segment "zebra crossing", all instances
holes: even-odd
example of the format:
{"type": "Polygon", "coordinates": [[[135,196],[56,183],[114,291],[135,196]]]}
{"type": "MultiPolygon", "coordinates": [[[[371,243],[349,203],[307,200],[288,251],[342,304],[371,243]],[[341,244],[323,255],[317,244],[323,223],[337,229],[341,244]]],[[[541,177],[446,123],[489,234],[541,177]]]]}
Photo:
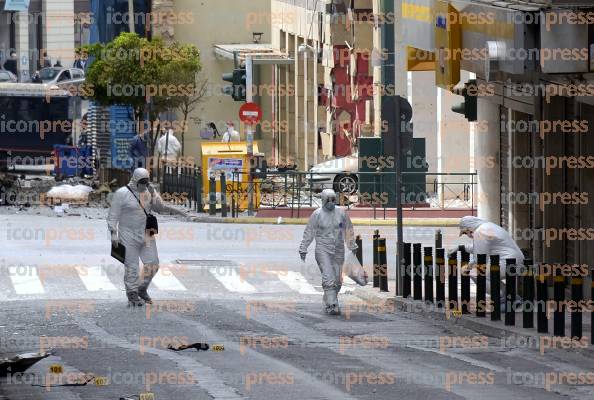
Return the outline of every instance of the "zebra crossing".
{"type": "MultiPolygon", "coordinates": [[[[161,266],[154,278],[150,289],[155,297],[166,296],[212,297],[230,295],[246,296],[267,295],[287,295],[316,296],[322,294],[321,276],[288,270],[266,271],[256,274],[244,274],[240,265],[206,265],[174,264],[161,266]]],[[[103,299],[120,298],[124,290],[123,279],[123,266],[116,268],[98,265],[91,266],[81,265],[64,266],[58,269],[31,265],[5,268],[0,269],[0,301],[10,301],[40,299],[92,298],[103,299]]],[[[348,277],[344,277],[340,293],[346,294],[358,285],[348,277]]]]}

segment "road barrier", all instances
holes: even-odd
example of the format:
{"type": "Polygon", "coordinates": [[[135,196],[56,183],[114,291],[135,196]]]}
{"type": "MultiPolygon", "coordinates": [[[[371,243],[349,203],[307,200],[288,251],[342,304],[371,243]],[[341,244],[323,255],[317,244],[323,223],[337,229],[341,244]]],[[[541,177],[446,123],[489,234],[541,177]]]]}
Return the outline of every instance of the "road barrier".
{"type": "Polygon", "coordinates": [[[209,215],[216,215],[216,201],[217,203],[216,194],[216,181],[214,176],[209,177],[209,215]]]}
{"type": "Polygon", "coordinates": [[[387,263],[386,242],[386,238],[379,238],[378,243],[378,258],[380,266],[379,271],[380,272],[379,279],[379,285],[380,291],[384,292],[388,292],[388,284],[387,263]]]}
{"type": "Polygon", "coordinates": [[[486,317],[486,307],[487,303],[486,298],[486,280],[487,262],[487,258],[485,254],[477,255],[477,300],[476,317],[486,317]]]}
{"type": "Polygon", "coordinates": [[[435,275],[436,287],[436,301],[438,308],[442,308],[445,303],[445,249],[441,248],[436,248],[436,271],[435,275]]]}
{"type": "Polygon", "coordinates": [[[414,300],[422,300],[422,279],[423,281],[422,272],[421,246],[421,244],[413,244],[413,280],[413,296],[414,300]]]}
{"type": "Polygon", "coordinates": [[[491,300],[493,308],[491,314],[491,321],[497,321],[501,320],[501,306],[500,289],[501,281],[500,277],[499,256],[497,255],[490,255],[489,259],[490,261],[490,272],[491,300]]]}
{"type": "Polygon", "coordinates": [[[547,287],[546,276],[541,274],[540,270],[536,278],[537,299],[537,333],[548,333],[548,321],[546,311],[546,305],[548,301],[548,294],[547,287]]]}
{"type": "Polygon", "coordinates": [[[554,300],[555,302],[554,321],[553,325],[554,329],[554,336],[565,336],[565,320],[564,305],[562,302],[565,296],[565,277],[561,273],[561,271],[557,271],[554,275],[554,300]]]}
{"type": "MultiPolygon", "coordinates": [[[[557,337],[565,337],[565,309],[570,313],[571,340],[585,341],[583,329],[583,312],[590,312],[591,318],[594,318],[593,300],[584,300],[584,273],[574,272],[569,276],[562,268],[555,268],[550,278],[544,265],[535,265],[532,259],[525,258],[523,264],[518,265],[516,259],[510,258],[503,260],[497,255],[477,254],[474,265],[470,265],[470,255],[462,247],[449,253],[446,260],[446,250],[442,248],[423,247],[418,243],[404,243],[403,249],[402,292],[404,298],[412,297],[427,304],[435,304],[436,309],[445,309],[447,315],[461,316],[473,312],[470,307],[475,306],[476,317],[484,319],[489,311],[491,321],[501,321],[501,303],[505,299],[505,312],[504,325],[509,326],[516,326],[516,312],[522,312],[522,327],[526,329],[535,329],[535,312],[537,333],[548,333],[549,316],[553,315],[553,335],[557,337]],[[570,278],[571,290],[570,299],[566,300],[565,291],[566,276],[570,278]],[[500,264],[504,263],[505,297],[502,299],[502,284],[500,264]],[[547,280],[553,282],[553,301],[548,300],[547,280]],[[476,297],[471,299],[471,280],[476,282],[476,297]],[[472,269],[476,269],[476,280],[470,276],[472,269]],[[490,299],[487,301],[487,293],[490,285],[490,299]],[[445,282],[447,276],[447,303],[445,282]],[[460,286],[458,286],[458,276],[460,276],[460,286]],[[516,297],[518,290],[521,297],[516,297]]],[[[387,291],[386,240],[376,231],[374,238],[374,262],[378,269],[378,286],[381,291],[387,291]]],[[[594,345],[594,330],[591,326],[590,342],[594,345]]],[[[594,299],[594,284],[591,284],[591,294],[594,299]]]]}
{"type": "Polygon", "coordinates": [[[411,269],[412,243],[403,243],[404,257],[403,256],[404,262],[404,267],[403,265],[404,270],[403,285],[403,298],[407,298],[411,296],[411,269]]]}
{"type": "Polygon", "coordinates": [[[516,260],[514,259],[505,259],[506,265],[505,276],[506,300],[505,325],[510,326],[515,326],[515,314],[514,305],[516,298],[516,273],[517,275],[516,260]]]}
{"type": "Polygon", "coordinates": [[[522,295],[524,300],[522,317],[523,315],[523,328],[534,328],[534,277],[533,264],[532,260],[528,258],[524,260],[525,269],[522,275],[522,295]]]}
{"type": "Polygon", "coordinates": [[[378,242],[380,237],[379,233],[379,229],[374,231],[373,240],[373,287],[379,287],[379,263],[378,242]]]}
{"type": "Polygon", "coordinates": [[[433,295],[433,248],[429,247],[424,247],[424,268],[425,290],[425,301],[432,304],[434,300],[433,295]]]}
{"type": "Polygon", "coordinates": [[[457,279],[457,253],[451,253],[448,257],[448,295],[449,307],[458,310],[458,301],[457,286],[458,288],[457,279]],[[456,288],[456,290],[452,290],[449,288],[456,288]]]}
{"type": "Polygon", "coordinates": [[[470,254],[464,250],[461,254],[461,272],[460,270],[461,278],[460,276],[461,284],[461,304],[462,314],[470,314],[469,308],[470,300],[470,271],[469,267],[470,261],[470,254]]]}

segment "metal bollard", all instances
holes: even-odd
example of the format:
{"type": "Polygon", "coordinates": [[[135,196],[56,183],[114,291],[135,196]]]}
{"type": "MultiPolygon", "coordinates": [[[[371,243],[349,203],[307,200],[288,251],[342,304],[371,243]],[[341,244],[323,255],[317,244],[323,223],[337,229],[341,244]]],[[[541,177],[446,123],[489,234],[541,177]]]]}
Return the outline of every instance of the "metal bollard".
{"type": "Polygon", "coordinates": [[[531,259],[525,259],[524,261],[525,269],[522,278],[523,302],[523,328],[534,328],[534,319],[533,315],[534,305],[534,282],[533,263],[531,259]]]}
{"type": "Polygon", "coordinates": [[[435,248],[438,249],[442,248],[442,241],[443,237],[441,229],[437,229],[436,233],[435,234],[435,248]]]}
{"type": "Polygon", "coordinates": [[[235,195],[235,191],[232,191],[231,194],[231,208],[232,218],[237,218],[238,216],[236,210],[236,205],[235,207],[236,200],[235,195]]]}
{"type": "Polygon", "coordinates": [[[209,177],[209,215],[216,215],[216,181],[214,176],[209,177]]]}
{"type": "Polygon", "coordinates": [[[378,256],[380,265],[379,272],[380,270],[379,281],[380,292],[388,292],[387,260],[386,247],[386,239],[381,237],[378,241],[378,256]]]}
{"type": "MultiPolygon", "coordinates": [[[[575,338],[581,339],[583,335],[582,328],[582,314],[583,310],[580,305],[574,312],[571,312],[571,336],[572,340],[575,338]]],[[[582,290],[583,281],[582,277],[579,275],[571,277],[571,297],[574,304],[578,305],[582,304],[583,298],[583,288],[582,290]]]]}
{"type": "Polygon", "coordinates": [[[224,217],[223,218],[227,217],[227,199],[226,180],[226,176],[224,170],[223,172],[222,170],[220,179],[221,189],[221,217],[224,217]]]}
{"type": "Polygon", "coordinates": [[[462,314],[469,314],[470,294],[470,271],[468,267],[470,260],[470,254],[465,251],[461,251],[461,278],[460,276],[461,283],[461,308],[462,314]]]}
{"type": "Polygon", "coordinates": [[[501,320],[501,308],[500,287],[501,283],[500,272],[500,261],[498,255],[490,255],[490,266],[491,300],[492,304],[491,319],[493,321],[497,321],[501,320]]]}
{"type": "Polygon", "coordinates": [[[514,304],[516,296],[516,277],[517,273],[516,260],[511,258],[506,260],[505,282],[506,288],[506,299],[505,322],[505,326],[515,326],[515,313],[514,304]]]}
{"type": "Polygon", "coordinates": [[[433,247],[424,247],[424,277],[425,297],[425,301],[430,303],[434,303],[433,288],[433,247]]]}
{"type": "Polygon", "coordinates": [[[363,252],[362,239],[360,235],[357,235],[355,241],[357,246],[356,255],[357,258],[360,264],[363,266],[363,252]]]}
{"type": "Polygon", "coordinates": [[[548,325],[547,310],[546,310],[548,298],[547,281],[547,277],[543,273],[542,267],[538,267],[540,268],[536,271],[536,298],[537,320],[537,333],[548,333],[548,325]]]}
{"type": "Polygon", "coordinates": [[[452,254],[448,258],[448,294],[449,308],[451,309],[458,310],[458,296],[457,269],[457,252],[452,254]]]}
{"type": "Polygon", "coordinates": [[[379,230],[375,230],[374,232],[373,239],[373,286],[374,288],[379,287],[379,261],[377,247],[378,249],[379,235],[379,230]]]}
{"type": "Polygon", "coordinates": [[[413,300],[422,300],[422,267],[421,248],[421,244],[415,243],[413,246],[413,282],[413,300]]]}
{"type": "Polygon", "coordinates": [[[477,254],[477,283],[476,306],[476,317],[485,317],[486,315],[487,302],[486,301],[486,270],[487,258],[486,254],[477,254]]]}
{"type": "Polygon", "coordinates": [[[565,315],[564,306],[563,302],[565,298],[565,277],[559,270],[555,272],[554,281],[554,305],[555,309],[554,314],[554,336],[565,336],[565,315]]]}
{"type": "Polygon", "coordinates": [[[404,266],[403,289],[403,298],[411,297],[411,254],[412,248],[411,243],[403,243],[404,259],[404,266]]]}
{"type": "Polygon", "coordinates": [[[442,308],[445,303],[445,249],[439,247],[436,251],[436,269],[435,273],[436,291],[436,302],[438,308],[442,308]]]}
{"type": "MultiPolygon", "coordinates": [[[[590,344],[594,344],[594,323],[591,322],[594,321],[594,308],[590,314],[590,344]]],[[[592,283],[590,285],[590,299],[594,299],[594,271],[590,270],[590,279],[592,283]]]]}

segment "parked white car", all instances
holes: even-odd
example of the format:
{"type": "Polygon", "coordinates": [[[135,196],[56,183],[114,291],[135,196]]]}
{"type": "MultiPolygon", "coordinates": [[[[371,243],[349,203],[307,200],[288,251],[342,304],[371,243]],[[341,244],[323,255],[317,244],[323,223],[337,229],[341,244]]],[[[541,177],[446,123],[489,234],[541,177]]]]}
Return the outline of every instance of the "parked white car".
{"type": "Polygon", "coordinates": [[[323,162],[313,166],[310,170],[311,175],[308,175],[312,189],[318,191],[328,188],[332,188],[338,193],[343,193],[351,195],[356,193],[358,190],[358,153],[352,155],[323,162]]]}

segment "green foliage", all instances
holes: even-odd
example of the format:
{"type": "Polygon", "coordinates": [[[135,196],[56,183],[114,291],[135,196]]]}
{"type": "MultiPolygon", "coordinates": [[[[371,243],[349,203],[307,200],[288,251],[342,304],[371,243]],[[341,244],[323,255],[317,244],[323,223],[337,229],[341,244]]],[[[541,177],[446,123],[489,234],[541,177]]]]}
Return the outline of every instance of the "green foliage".
{"type": "Polygon", "coordinates": [[[150,100],[151,120],[155,120],[159,113],[177,108],[184,99],[192,96],[196,86],[196,74],[201,70],[200,51],[193,45],[167,44],[160,39],[147,40],[133,33],[123,33],[109,43],[86,46],[83,51],[87,52],[92,61],[86,75],[86,83],[93,88],[92,99],[105,106],[120,104],[127,104],[134,108],[136,121],[141,118],[150,100]]]}

